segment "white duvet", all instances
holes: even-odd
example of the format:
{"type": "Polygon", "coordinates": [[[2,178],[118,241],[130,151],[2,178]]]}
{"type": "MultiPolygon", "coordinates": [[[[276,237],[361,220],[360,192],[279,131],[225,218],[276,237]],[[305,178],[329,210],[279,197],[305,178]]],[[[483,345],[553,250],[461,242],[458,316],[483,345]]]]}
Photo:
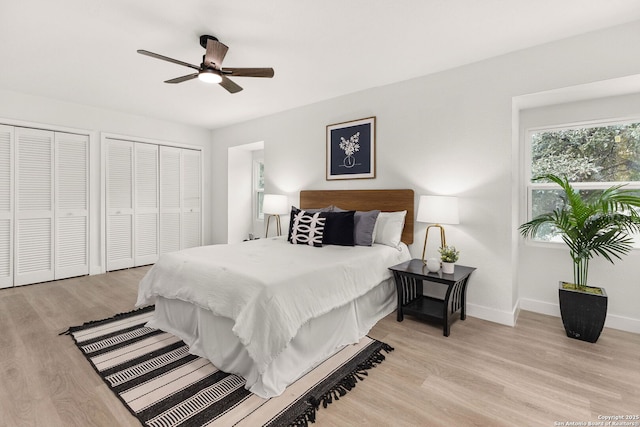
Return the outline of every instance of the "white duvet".
{"type": "Polygon", "coordinates": [[[155,303],[155,296],[186,301],[233,320],[233,331],[257,366],[258,372],[263,373],[272,360],[278,356],[306,322],[350,302],[366,293],[382,281],[391,277],[388,267],[410,259],[409,252],[405,245],[398,249],[383,245],[346,247],[329,245],[319,248],[303,245],[292,245],[283,238],[270,238],[234,244],[198,247],[163,255],[140,282],[137,306],[155,303]]]}

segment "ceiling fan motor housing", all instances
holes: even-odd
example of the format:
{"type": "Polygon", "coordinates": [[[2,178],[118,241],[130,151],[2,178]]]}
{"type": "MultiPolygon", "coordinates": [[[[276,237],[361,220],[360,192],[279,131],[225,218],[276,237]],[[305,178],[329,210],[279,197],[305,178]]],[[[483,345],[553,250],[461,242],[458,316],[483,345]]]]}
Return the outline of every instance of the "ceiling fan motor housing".
{"type": "Polygon", "coordinates": [[[210,40],[219,41],[216,37],[208,35],[201,35],[199,39],[199,42],[202,47],[206,49],[207,45],[207,40],[210,40]]]}

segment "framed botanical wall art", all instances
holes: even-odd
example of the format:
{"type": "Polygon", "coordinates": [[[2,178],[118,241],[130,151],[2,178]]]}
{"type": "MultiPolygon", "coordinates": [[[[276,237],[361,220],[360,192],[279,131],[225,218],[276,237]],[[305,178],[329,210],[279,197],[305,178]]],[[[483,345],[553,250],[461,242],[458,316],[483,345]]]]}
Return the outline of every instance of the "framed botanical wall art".
{"type": "Polygon", "coordinates": [[[361,119],[327,126],[326,136],[327,140],[326,180],[375,178],[375,117],[361,119]]]}

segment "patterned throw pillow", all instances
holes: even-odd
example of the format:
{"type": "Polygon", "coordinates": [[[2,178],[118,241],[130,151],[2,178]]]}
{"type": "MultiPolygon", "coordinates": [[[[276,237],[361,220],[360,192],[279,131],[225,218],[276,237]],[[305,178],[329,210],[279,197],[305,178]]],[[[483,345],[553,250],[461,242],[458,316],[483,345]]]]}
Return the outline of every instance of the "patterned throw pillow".
{"type": "MultiPolygon", "coordinates": [[[[302,210],[292,205],[290,213],[288,232],[287,236],[287,241],[291,242],[291,236],[293,228],[293,224],[295,215],[302,210]]],[[[331,205],[324,208],[318,209],[307,209],[303,210],[308,214],[313,214],[319,212],[331,212],[334,206],[331,205]]],[[[324,217],[324,215],[321,216],[324,217]]]]}
{"type": "Polygon", "coordinates": [[[291,227],[291,235],[289,241],[293,244],[305,244],[317,247],[321,247],[323,238],[326,219],[321,212],[311,214],[299,209],[297,212],[292,212],[291,227]]]}

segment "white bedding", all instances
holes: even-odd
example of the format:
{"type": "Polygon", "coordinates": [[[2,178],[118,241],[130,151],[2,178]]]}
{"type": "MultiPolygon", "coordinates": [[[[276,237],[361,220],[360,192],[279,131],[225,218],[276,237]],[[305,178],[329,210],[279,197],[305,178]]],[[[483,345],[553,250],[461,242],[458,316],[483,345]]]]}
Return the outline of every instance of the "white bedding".
{"type": "Polygon", "coordinates": [[[289,344],[269,365],[263,373],[258,373],[257,369],[245,348],[232,332],[233,321],[227,318],[216,316],[210,311],[179,300],[171,300],[158,297],[156,302],[154,316],[147,326],[169,332],[178,337],[189,346],[190,353],[206,358],[226,372],[237,374],[245,378],[247,389],[260,397],[268,398],[282,394],[287,386],[342,348],[347,345],[357,343],[378,321],[394,311],[396,307],[396,298],[395,285],[392,278],[383,282],[367,293],[350,303],[335,309],[304,324],[289,344]]]}
{"type": "Polygon", "coordinates": [[[347,247],[327,245],[321,248],[290,244],[284,238],[273,238],[235,244],[206,246],[163,255],[140,283],[137,305],[155,303],[158,296],[166,300],[179,300],[191,303],[218,316],[232,320],[232,332],[246,350],[258,375],[264,374],[272,362],[287,346],[307,322],[348,304],[391,277],[388,267],[410,259],[408,249],[404,244],[398,249],[376,244],[371,247],[347,247]]]}

